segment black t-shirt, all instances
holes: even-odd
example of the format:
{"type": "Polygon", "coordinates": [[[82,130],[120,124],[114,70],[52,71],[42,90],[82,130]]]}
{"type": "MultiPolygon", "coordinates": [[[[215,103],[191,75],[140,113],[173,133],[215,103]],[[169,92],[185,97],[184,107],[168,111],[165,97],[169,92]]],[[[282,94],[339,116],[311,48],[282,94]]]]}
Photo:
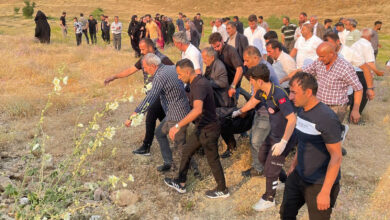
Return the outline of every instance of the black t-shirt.
{"type": "Polygon", "coordinates": [[[287,123],[286,115],[287,116],[294,112],[293,106],[288,97],[287,93],[280,87],[276,86],[272,84],[268,97],[265,92],[261,90],[256,91],[255,99],[262,101],[261,102],[265,107],[268,112],[271,126],[270,137],[276,141],[280,141],[284,134],[287,123]]]}
{"type": "Polygon", "coordinates": [[[90,20],[88,20],[89,30],[90,33],[96,33],[96,29],[97,21],[94,19],[90,20]]]}
{"type": "MultiPolygon", "coordinates": [[[[146,73],[143,69],[142,61],[143,57],[143,56],[135,63],[135,67],[139,70],[141,70],[143,71],[144,79],[144,84],[146,85],[152,82],[153,78],[152,76],[146,73]]],[[[165,65],[174,65],[174,63],[166,56],[160,52],[156,48],[155,52],[155,56],[156,55],[161,59],[161,63],[165,65]]]]}
{"type": "MultiPolygon", "coordinates": [[[[218,58],[225,64],[228,76],[228,81],[229,85],[231,85],[234,79],[237,67],[243,66],[243,63],[236,49],[233,47],[225,43],[222,48],[222,51],[218,54],[218,58]]],[[[236,88],[240,87],[241,80],[237,83],[236,88]]]]}
{"type": "Polygon", "coordinates": [[[194,20],[193,22],[198,32],[201,34],[203,30],[203,27],[204,23],[202,19],[198,20],[199,19],[194,19],[194,20]]]}
{"type": "MultiPolygon", "coordinates": [[[[307,112],[302,109],[299,109],[297,118],[297,122],[295,130],[298,140],[298,164],[296,169],[301,178],[308,183],[319,184],[323,184],[325,178],[328,165],[330,161],[330,155],[326,147],[326,144],[333,144],[341,141],[341,124],[336,114],[326,105],[321,102],[307,112]]],[[[340,170],[335,182],[336,184],[340,178],[340,170]]]]}
{"type": "Polygon", "coordinates": [[[63,26],[66,26],[66,21],[65,16],[61,16],[60,19],[63,26]]]}
{"type": "Polygon", "coordinates": [[[216,107],[214,99],[214,95],[213,90],[209,81],[204,77],[199,75],[191,82],[190,87],[189,99],[191,108],[193,108],[194,102],[195,100],[199,100],[203,101],[203,105],[202,114],[195,120],[195,124],[198,130],[202,129],[209,126],[216,126],[217,122],[216,107]]]}

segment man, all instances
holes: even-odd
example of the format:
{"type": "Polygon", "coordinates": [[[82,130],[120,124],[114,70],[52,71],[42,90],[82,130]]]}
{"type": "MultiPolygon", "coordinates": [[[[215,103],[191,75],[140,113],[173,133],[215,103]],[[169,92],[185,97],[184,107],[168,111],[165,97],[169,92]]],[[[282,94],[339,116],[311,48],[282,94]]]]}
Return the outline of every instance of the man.
{"type": "Polygon", "coordinates": [[[186,58],[191,60],[194,66],[196,74],[202,74],[203,70],[203,63],[201,54],[199,50],[193,45],[189,42],[186,36],[186,32],[181,31],[179,32],[174,33],[173,38],[174,43],[175,47],[179,49],[181,52],[181,58],[184,59],[186,58]]]}
{"type": "Polygon", "coordinates": [[[212,31],[212,33],[216,33],[216,32],[220,33],[223,39],[223,42],[226,42],[229,36],[226,30],[226,26],[222,24],[222,19],[218,18],[217,20],[216,18],[215,24],[215,28],[216,26],[215,30],[212,31]]]}
{"type": "Polygon", "coordinates": [[[311,23],[307,20],[307,14],[305,12],[301,12],[298,18],[299,24],[300,25],[296,28],[294,36],[294,39],[297,40],[301,35],[302,26],[307,23],[311,23]]]}
{"type": "Polygon", "coordinates": [[[228,22],[227,27],[227,29],[226,29],[229,36],[227,43],[228,44],[236,49],[241,59],[243,60],[243,53],[246,48],[248,45],[248,40],[246,36],[237,32],[237,28],[234,22],[232,21],[230,22],[228,22]]]}
{"type": "Polygon", "coordinates": [[[333,32],[332,26],[332,22],[334,22],[330,19],[325,19],[324,22],[325,34],[331,32],[333,32]]]}
{"type": "MultiPolygon", "coordinates": [[[[333,45],[328,42],[323,42],[318,47],[316,51],[319,59],[310,64],[289,74],[289,79],[297,72],[303,71],[312,74],[317,77],[319,88],[317,98],[322,102],[330,107],[336,114],[341,122],[343,121],[347,112],[348,104],[348,87],[351,86],[354,91],[354,104],[349,119],[354,123],[358,123],[360,116],[359,109],[362,97],[362,90],[363,88],[352,65],[344,59],[338,56],[333,45]]],[[[281,82],[286,81],[283,78],[281,82]]]]}
{"type": "Polygon", "coordinates": [[[339,37],[340,41],[342,45],[345,45],[346,41],[346,38],[349,33],[349,32],[345,27],[344,29],[344,24],[342,22],[338,22],[335,26],[338,33],[337,33],[339,37]]]}
{"type": "Polygon", "coordinates": [[[202,19],[201,18],[201,14],[199,13],[197,13],[195,17],[193,22],[196,28],[196,29],[201,36],[204,36],[203,27],[204,23],[202,19]]]}
{"type": "MultiPolygon", "coordinates": [[[[268,31],[264,36],[264,37],[266,44],[270,41],[278,41],[278,36],[276,32],[271,30],[272,31],[268,31]]],[[[286,52],[284,53],[289,53],[289,51],[283,44],[282,47],[282,51],[286,52]]],[[[271,64],[273,63],[272,58],[270,60],[269,57],[267,57],[267,61],[271,63],[271,64]]]]}
{"type": "Polygon", "coordinates": [[[336,201],[340,188],[340,169],[342,158],[341,150],[342,132],[342,126],[336,114],[325,104],[316,98],[316,94],[319,87],[314,76],[307,73],[299,72],[290,81],[291,99],[296,107],[300,107],[297,117],[297,122],[295,131],[297,135],[298,149],[289,170],[287,179],[284,190],[283,201],[280,208],[280,216],[282,220],[292,219],[296,219],[299,209],[306,203],[309,215],[309,219],[330,219],[332,209],[336,201]]]}
{"type": "Polygon", "coordinates": [[[60,18],[60,25],[64,39],[65,38],[67,37],[67,32],[66,17],[66,12],[63,12],[61,17],[60,18]]]}
{"type": "Polygon", "coordinates": [[[77,46],[81,45],[82,39],[82,23],[78,21],[77,17],[74,17],[74,30],[76,38],[76,42],[77,46]]]}
{"type": "Polygon", "coordinates": [[[346,28],[349,32],[347,36],[346,35],[346,40],[345,45],[350,47],[357,41],[361,38],[361,34],[359,30],[357,29],[356,28],[358,23],[357,22],[355,19],[350,18],[346,20],[345,28],[346,26],[346,28]]]}
{"type": "Polygon", "coordinates": [[[178,17],[178,19],[176,21],[176,29],[179,31],[184,31],[184,26],[183,17],[183,13],[179,12],[178,17]]]}
{"type": "Polygon", "coordinates": [[[114,21],[111,25],[111,30],[113,37],[114,48],[119,51],[121,48],[121,40],[122,24],[123,23],[119,22],[119,17],[117,16],[114,17],[114,21]]]}
{"type": "Polygon", "coordinates": [[[201,37],[199,33],[196,29],[197,28],[191,28],[191,20],[189,19],[187,19],[183,22],[185,22],[185,31],[188,42],[189,40],[193,46],[194,45],[197,48],[199,48],[200,43],[200,39],[201,37]]]}
{"type": "Polygon", "coordinates": [[[310,63],[316,60],[317,58],[316,50],[318,46],[322,43],[322,40],[315,35],[313,35],[313,26],[310,24],[304,24],[301,31],[302,36],[298,38],[296,42],[295,43],[294,47],[290,53],[291,58],[292,57],[296,57],[297,68],[301,68],[306,64],[310,63]]]}
{"type": "MultiPolygon", "coordinates": [[[[263,172],[263,167],[259,160],[258,155],[259,150],[270,131],[269,113],[265,107],[261,105],[256,106],[256,110],[251,130],[250,141],[251,145],[250,148],[252,159],[252,163],[250,168],[242,172],[242,175],[246,177],[261,176],[263,172]]],[[[244,52],[244,65],[248,68],[252,68],[258,65],[263,64],[267,65],[268,69],[270,72],[270,80],[274,85],[279,85],[279,81],[273,68],[270,63],[263,59],[261,54],[257,47],[252,46],[248,46],[244,52]]]]}
{"type": "Polygon", "coordinates": [[[318,22],[318,19],[316,15],[312,16],[311,15],[310,22],[313,27],[313,35],[314,35],[321,39],[322,40],[326,30],[325,29],[323,25],[318,22]]]}
{"type": "Polygon", "coordinates": [[[285,158],[294,145],[294,137],[292,137],[296,121],[296,117],[294,113],[294,109],[288,98],[288,94],[281,88],[270,82],[270,72],[266,64],[261,64],[247,70],[250,76],[250,82],[256,92],[248,102],[240,109],[232,113],[232,119],[254,108],[261,103],[265,106],[269,113],[270,127],[270,131],[261,147],[259,151],[259,159],[264,168],[264,172],[266,179],[266,190],[260,200],[252,207],[257,211],[265,211],[265,210],[275,206],[275,195],[279,177],[283,183],[286,178],[285,174],[282,170],[285,158]]]}
{"type": "Polygon", "coordinates": [[[255,46],[260,50],[261,54],[265,56],[266,55],[265,44],[264,36],[266,32],[265,29],[257,25],[257,20],[256,15],[253,14],[248,17],[248,21],[249,27],[247,27],[244,31],[244,35],[247,37],[249,45],[251,46],[255,46]]]}
{"type": "Polygon", "coordinates": [[[230,98],[231,97],[236,96],[236,100],[238,99],[239,91],[238,92],[235,90],[240,88],[241,80],[243,73],[243,63],[235,48],[225,43],[220,33],[217,32],[210,35],[209,39],[209,43],[214,49],[218,54],[219,59],[225,64],[227,71],[230,88],[228,92],[230,98]]]}
{"type": "Polygon", "coordinates": [[[382,23],[381,21],[375,21],[373,31],[373,33],[371,37],[371,43],[374,50],[375,59],[377,56],[378,52],[378,48],[381,48],[381,45],[379,44],[378,35],[378,31],[382,30],[381,29],[382,23]]]}
{"type": "Polygon", "coordinates": [[[147,22],[146,27],[145,25],[146,31],[146,36],[148,36],[156,45],[157,40],[161,38],[161,32],[159,28],[156,23],[152,19],[150,14],[146,14],[148,15],[145,15],[147,22]]]}
{"type": "Polygon", "coordinates": [[[103,30],[104,29],[105,40],[107,44],[110,44],[110,29],[111,31],[110,27],[111,23],[110,25],[108,16],[105,16],[104,20],[105,19],[103,30]]]}
{"type": "MultiPolygon", "coordinates": [[[[145,98],[138,106],[130,117],[125,123],[126,126],[130,126],[133,117],[134,117],[138,114],[142,114],[148,111],[150,107],[149,103],[154,103],[160,96],[162,103],[162,105],[166,107],[166,116],[157,128],[155,134],[160,146],[160,148],[164,162],[164,164],[156,168],[161,172],[169,171],[173,163],[172,154],[167,136],[170,128],[175,126],[180,121],[189,113],[190,107],[185,92],[183,83],[179,80],[174,66],[167,66],[161,63],[160,58],[154,54],[150,53],[145,55],[142,61],[142,65],[144,69],[149,75],[153,76],[153,85],[151,89],[147,94],[145,98]]],[[[186,141],[186,131],[187,125],[182,125],[175,136],[175,143],[178,149],[182,149],[186,141]]]]}
{"type": "MultiPolygon", "coordinates": [[[[268,57],[270,57],[274,60],[272,65],[279,80],[285,77],[290,73],[296,69],[296,65],[295,61],[289,54],[285,53],[282,49],[282,44],[276,40],[272,40],[267,42],[266,46],[268,57]]],[[[283,83],[280,86],[289,93],[289,86],[287,81],[283,83]]]]}
{"type": "Polygon", "coordinates": [[[281,41],[284,46],[290,51],[294,48],[295,41],[294,38],[295,31],[297,28],[298,27],[294,24],[290,23],[290,20],[287,16],[283,18],[283,24],[284,24],[281,29],[282,36],[281,37],[281,41]]]}
{"type": "Polygon", "coordinates": [[[238,16],[234,16],[233,18],[233,22],[235,22],[237,29],[237,31],[241,34],[245,33],[244,32],[243,23],[240,21],[239,20],[238,16]]]}
{"type": "Polygon", "coordinates": [[[101,21],[101,29],[100,27],[101,31],[101,36],[104,42],[105,40],[106,42],[104,29],[105,25],[105,17],[103,13],[100,17],[101,21]]]}
{"type": "Polygon", "coordinates": [[[86,39],[87,43],[88,44],[89,44],[88,31],[88,21],[85,17],[84,19],[83,13],[80,13],[80,16],[79,21],[82,25],[82,32],[84,35],[86,39]]]}
{"type": "Polygon", "coordinates": [[[258,19],[258,25],[265,29],[267,33],[270,29],[268,24],[265,20],[264,22],[263,16],[259,16],[258,19]]]}
{"type": "MultiPolygon", "coordinates": [[[[147,113],[145,123],[146,126],[145,135],[142,146],[132,152],[135,154],[146,156],[150,156],[150,148],[153,142],[155,128],[157,119],[161,121],[165,118],[165,113],[161,103],[159,96],[154,103],[150,103],[150,107],[147,113]]],[[[117,79],[127,77],[135,73],[140,70],[142,70],[144,79],[144,83],[145,89],[147,85],[152,83],[153,79],[145,70],[143,66],[143,56],[133,66],[115,75],[108,78],[104,81],[104,84],[107,85],[111,82],[117,79]]],[[[174,65],[174,63],[166,56],[156,49],[154,43],[148,38],[142,38],[139,43],[139,47],[142,55],[144,56],[150,53],[154,54],[160,58],[162,64],[167,65],[174,65]]]]}
{"type": "Polygon", "coordinates": [[[90,14],[88,23],[89,29],[89,31],[92,45],[93,44],[97,44],[97,41],[96,34],[98,30],[98,27],[97,22],[94,18],[92,14],[91,16],[90,14]]]}
{"type": "Polygon", "coordinates": [[[189,141],[184,145],[180,165],[178,177],[176,179],[166,178],[163,180],[168,186],[175,189],[180,193],[186,193],[186,184],[187,175],[190,164],[191,158],[200,147],[204,149],[208,163],[210,167],[215,180],[217,184],[217,189],[206,191],[206,196],[210,198],[226,198],[230,195],[226,184],[222,166],[219,159],[218,152],[218,140],[220,133],[220,129],[215,109],[213,90],[207,79],[200,75],[195,73],[194,67],[189,59],[180,60],[176,65],[176,69],[180,80],[184,83],[190,85],[190,90],[189,97],[192,109],[188,114],[173,127],[169,130],[169,135],[172,140],[176,140],[180,131],[182,130],[192,122],[195,122],[195,128],[189,137],[189,141]]]}

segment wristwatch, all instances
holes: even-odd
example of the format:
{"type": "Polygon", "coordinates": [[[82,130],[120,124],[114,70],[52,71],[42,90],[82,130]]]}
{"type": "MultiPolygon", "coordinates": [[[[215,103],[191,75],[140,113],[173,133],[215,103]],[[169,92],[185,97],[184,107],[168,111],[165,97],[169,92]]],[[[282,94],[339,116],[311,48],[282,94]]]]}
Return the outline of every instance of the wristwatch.
{"type": "Polygon", "coordinates": [[[236,86],[232,84],[230,87],[230,88],[235,89],[236,89],[236,86]]]}
{"type": "Polygon", "coordinates": [[[373,88],[367,88],[367,90],[374,90],[375,87],[371,87],[373,88]]]}
{"type": "Polygon", "coordinates": [[[176,129],[180,129],[180,127],[177,123],[175,126],[176,129]]]}

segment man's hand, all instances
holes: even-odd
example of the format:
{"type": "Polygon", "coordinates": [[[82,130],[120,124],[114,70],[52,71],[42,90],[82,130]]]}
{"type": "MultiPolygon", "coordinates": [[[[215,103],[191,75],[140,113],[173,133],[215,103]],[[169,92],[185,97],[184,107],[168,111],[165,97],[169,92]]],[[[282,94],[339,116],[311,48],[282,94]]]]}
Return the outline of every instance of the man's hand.
{"type": "Polygon", "coordinates": [[[133,112],[129,118],[129,119],[126,120],[124,124],[125,124],[126,127],[130,127],[132,122],[132,118],[136,115],[138,114],[135,112],[133,112]]]}
{"type": "Polygon", "coordinates": [[[175,127],[172,127],[169,131],[169,136],[172,141],[174,141],[175,136],[177,132],[179,132],[180,129],[179,129],[174,126],[175,127]]]}
{"type": "Polygon", "coordinates": [[[356,124],[357,123],[359,122],[361,115],[360,117],[359,109],[352,109],[350,116],[350,121],[351,121],[356,124]]]}
{"type": "Polygon", "coordinates": [[[384,75],[384,71],[381,71],[377,70],[379,71],[375,72],[377,76],[383,76],[384,75]]]}
{"type": "Polygon", "coordinates": [[[235,96],[236,90],[235,88],[231,88],[228,90],[228,93],[229,97],[232,97],[234,94],[235,96]]]}
{"type": "Polygon", "coordinates": [[[114,76],[107,78],[104,82],[105,86],[108,85],[108,84],[116,79],[116,76],[114,76]]]}
{"type": "Polygon", "coordinates": [[[272,156],[278,156],[282,154],[286,146],[287,142],[287,141],[283,139],[278,143],[274,144],[272,147],[272,156]]]}
{"type": "Polygon", "coordinates": [[[318,210],[322,211],[323,210],[328,210],[326,209],[330,208],[330,195],[328,193],[324,193],[321,191],[317,196],[317,206],[318,210]]]}
{"type": "Polygon", "coordinates": [[[366,93],[368,100],[373,100],[375,96],[375,93],[373,89],[367,89],[366,93]]]}
{"type": "Polygon", "coordinates": [[[233,112],[231,117],[234,118],[235,118],[241,115],[242,114],[241,110],[237,110],[233,112]]]}

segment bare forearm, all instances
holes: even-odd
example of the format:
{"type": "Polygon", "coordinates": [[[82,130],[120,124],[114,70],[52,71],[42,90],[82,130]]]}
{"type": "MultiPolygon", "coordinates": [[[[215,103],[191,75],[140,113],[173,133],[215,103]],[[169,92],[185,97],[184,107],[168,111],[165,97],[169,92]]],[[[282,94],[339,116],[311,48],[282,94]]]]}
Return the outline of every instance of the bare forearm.
{"type": "Polygon", "coordinates": [[[378,75],[382,75],[381,71],[378,70],[375,64],[376,63],[371,62],[369,63],[367,63],[370,69],[374,71],[374,73],[378,75]]]}
{"type": "Polygon", "coordinates": [[[290,55],[293,59],[295,57],[297,53],[297,49],[295,48],[294,47],[290,53],[290,55]]]}
{"type": "Polygon", "coordinates": [[[361,103],[363,92],[363,90],[358,90],[360,91],[355,91],[354,94],[354,101],[353,110],[359,110],[360,105],[361,103]]]}
{"type": "Polygon", "coordinates": [[[285,141],[289,141],[289,140],[295,128],[296,121],[296,117],[294,113],[292,113],[286,117],[288,121],[286,126],[284,134],[282,139],[287,140],[285,141]]]}
{"type": "Polygon", "coordinates": [[[340,169],[342,158],[340,152],[340,156],[338,155],[331,155],[331,158],[329,163],[328,166],[325,178],[321,191],[326,192],[324,193],[330,194],[331,190],[336,179],[338,175],[340,169]]]}
{"type": "Polygon", "coordinates": [[[362,64],[364,65],[360,66],[360,69],[362,69],[366,83],[368,88],[373,88],[373,78],[370,72],[370,69],[368,65],[366,64],[362,64]]]}
{"type": "Polygon", "coordinates": [[[242,67],[238,67],[236,70],[236,72],[233,80],[232,85],[236,86],[238,84],[242,77],[243,73],[243,69],[242,67]]]}
{"type": "Polygon", "coordinates": [[[134,66],[132,67],[127,69],[115,75],[115,78],[122,78],[127,77],[133,74],[139,70],[134,66]]]}

